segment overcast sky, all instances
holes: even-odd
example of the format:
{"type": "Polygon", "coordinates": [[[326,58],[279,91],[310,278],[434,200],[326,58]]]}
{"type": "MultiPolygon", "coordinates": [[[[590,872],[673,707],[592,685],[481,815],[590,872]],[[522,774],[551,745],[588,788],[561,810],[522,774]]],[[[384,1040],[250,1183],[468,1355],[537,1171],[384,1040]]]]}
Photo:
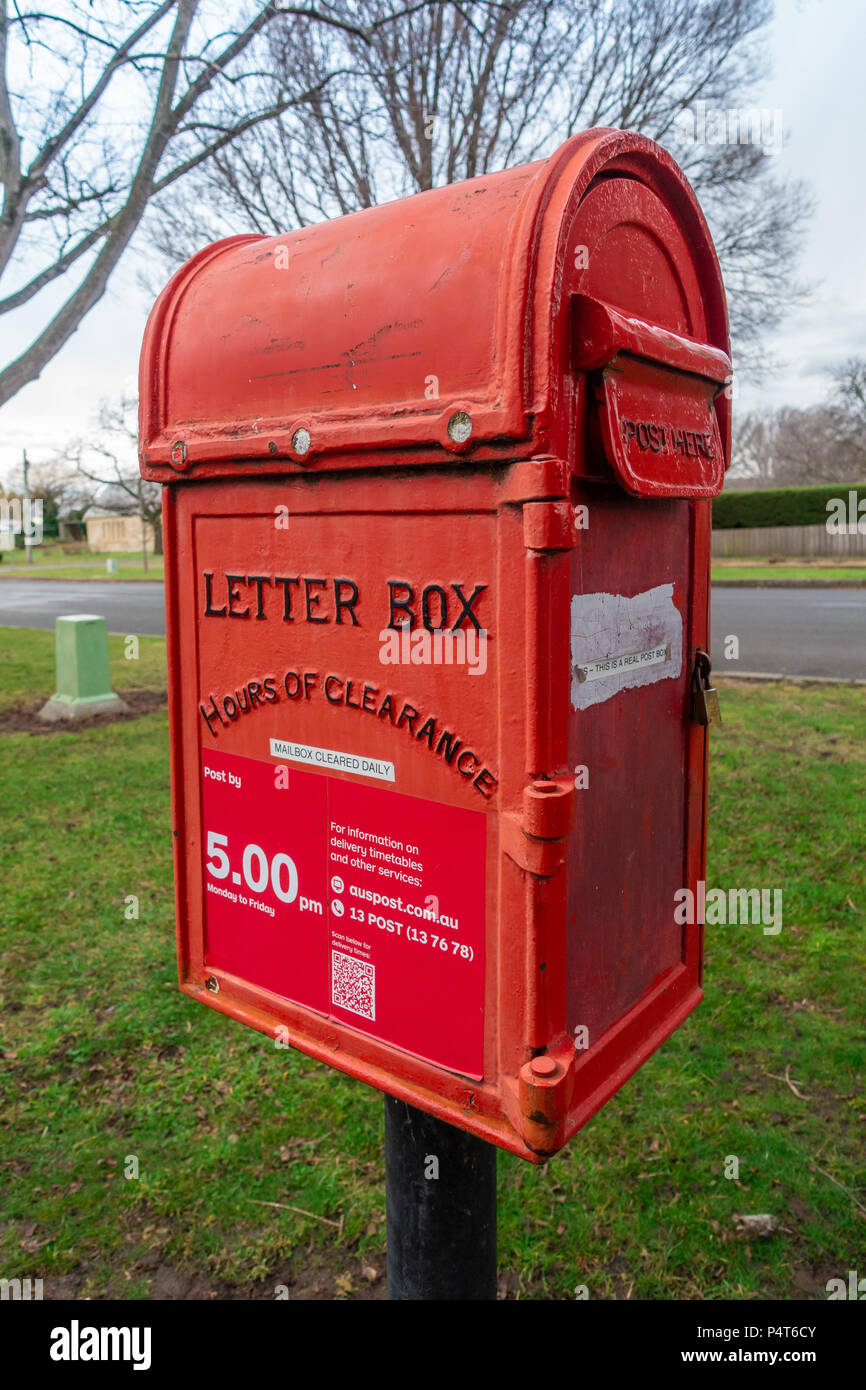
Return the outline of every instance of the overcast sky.
{"type": "MultiPolygon", "coordinates": [[[[771,156],[785,173],[809,181],[818,203],[802,258],[790,273],[817,285],[810,303],[789,317],[780,332],[767,340],[767,354],[785,366],[760,387],[737,383],[735,408],[750,409],[762,403],[804,406],[822,399],[827,389],[826,369],[849,355],[866,355],[866,253],[863,137],[866,124],[866,78],[862,69],[866,32],[866,0],[777,0],[776,15],[768,40],[774,71],[753,104],[770,110],[781,109],[786,138],[783,149],[771,156]]],[[[85,433],[102,399],[136,392],[138,354],[150,300],[135,283],[134,252],[115,275],[105,296],[42,375],[0,411],[0,479],[19,464],[24,445],[35,462],[61,447],[72,436],[85,433]]],[[[37,320],[28,306],[13,325],[14,346],[24,346],[46,319],[37,320]]]]}

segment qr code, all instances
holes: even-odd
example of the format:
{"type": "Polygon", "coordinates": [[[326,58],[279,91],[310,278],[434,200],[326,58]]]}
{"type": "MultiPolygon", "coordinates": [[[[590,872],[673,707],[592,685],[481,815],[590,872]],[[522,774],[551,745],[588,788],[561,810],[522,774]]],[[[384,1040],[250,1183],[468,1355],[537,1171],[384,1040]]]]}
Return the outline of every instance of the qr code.
{"type": "Polygon", "coordinates": [[[375,1021],[375,966],[353,956],[334,950],[332,954],[332,1003],[367,1019],[375,1021]]]}

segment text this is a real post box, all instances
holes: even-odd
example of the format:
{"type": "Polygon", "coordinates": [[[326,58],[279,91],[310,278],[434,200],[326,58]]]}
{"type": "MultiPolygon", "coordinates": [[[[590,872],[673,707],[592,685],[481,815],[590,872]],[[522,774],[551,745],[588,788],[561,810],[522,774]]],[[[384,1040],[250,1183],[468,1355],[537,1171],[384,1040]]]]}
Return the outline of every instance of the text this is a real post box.
{"type": "Polygon", "coordinates": [[[535,1162],[557,1151],[685,1018],[701,999],[701,930],[676,909],[703,876],[705,858],[710,500],[721,488],[729,450],[729,348],[723,287],[710,236],[691,189],[667,153],[639,135],[601,129],[572,138],[548,159],[272,238],[237,235],[201,251],[171,279],[148,321],[141,366],[140,470],[164,486],[171,746],[179,971],[182,990],[228,1015],[535,1162]]]}

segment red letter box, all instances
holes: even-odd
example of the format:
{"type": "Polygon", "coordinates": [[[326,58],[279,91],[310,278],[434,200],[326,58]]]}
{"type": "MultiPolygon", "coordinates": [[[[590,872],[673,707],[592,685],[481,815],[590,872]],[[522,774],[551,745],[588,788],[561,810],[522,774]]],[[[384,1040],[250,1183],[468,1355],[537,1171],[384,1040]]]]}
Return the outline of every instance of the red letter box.
{"type": "Polygon", "coordinates": [[[235,236],[202,251],[174,276],[151,313],[141,363],[141,471],[164,486],[172,770],[179,972],[182,990],[228,1015],[535,1162],[558,1150],[701,1000],[701,931],[678,908],[703,876],[705,847],[710,500],[721,488],[728,454],[728,336],[722,280],[706,225],[686,179],[664,151],[638,135],[598,129],[571,139],[550,158],[276,237],[235,236]]]}

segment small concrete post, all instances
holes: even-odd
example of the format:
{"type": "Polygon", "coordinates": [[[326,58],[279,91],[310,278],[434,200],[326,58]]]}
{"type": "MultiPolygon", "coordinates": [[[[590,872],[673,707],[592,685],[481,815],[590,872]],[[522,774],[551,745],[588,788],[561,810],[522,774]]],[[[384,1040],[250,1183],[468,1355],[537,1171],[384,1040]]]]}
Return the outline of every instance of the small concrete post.
{"type": "Polygon", "coordinates": [[[60,617],[56,620],[55,633],[56,667],[56,691],[39,712],[39,719],[49,722],[87,717],[95,714],[124,712],[128,707],[111,688],[105,618],[94,615],[80,614],[60,617]]]}

